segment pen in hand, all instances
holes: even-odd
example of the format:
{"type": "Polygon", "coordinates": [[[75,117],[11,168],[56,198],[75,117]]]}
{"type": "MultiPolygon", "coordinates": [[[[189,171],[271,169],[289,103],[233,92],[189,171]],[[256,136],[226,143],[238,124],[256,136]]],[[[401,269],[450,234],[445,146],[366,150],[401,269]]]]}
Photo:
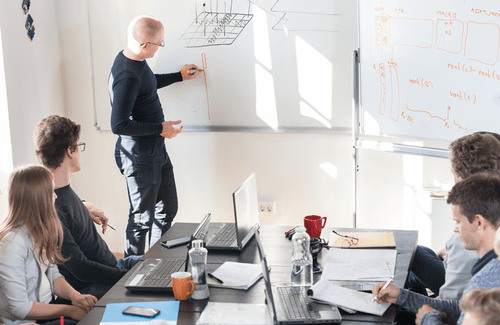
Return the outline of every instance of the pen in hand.
{"type": "MultiPolygon", "coordinates": [[[[391,282],[393,281],[394,277],[393,275],[383,286],[380,290],[380,291],[386,289],[391,282]]],[[[376,294],[371,301],[372,304],[378,297],[376,294]]]]}
{"type": "MultiPolygon", "coordinates": [[[[117,231],[115,227],[108,223],[107,226],[112,229],[112,230],[117,231]]],[[[104,221],[102,218],[98,217],[101,221],[101,222],[105,222],[104,221]]]]}

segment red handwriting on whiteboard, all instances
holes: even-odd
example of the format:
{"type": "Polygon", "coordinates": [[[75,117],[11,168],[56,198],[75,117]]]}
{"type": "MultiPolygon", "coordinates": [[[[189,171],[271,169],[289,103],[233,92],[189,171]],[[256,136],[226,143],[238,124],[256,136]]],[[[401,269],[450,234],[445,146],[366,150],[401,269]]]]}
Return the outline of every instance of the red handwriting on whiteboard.
{"type": "Polygon", "coordinates": [[[468,72],[470,73],[476,71],[476,70],[471,67],[473,66],[468,65],[458,62],[455,66],[455,64],[448,63],[447,68],[451,69],[452,70],[456,70],[464,72],[468,72]]]}
{"type": "Polygon", "coordinates": [[[478,73],[480,76],[487,77],[489,79],[498,80],[496,81],[500,80],[500,76],[498,74],[495,70],[491,71],[489,69],[486,71],[479,70],[478,73]]]}
{"type": "Polygon", "coordinates": [[[456,18],[457,16],[457,14],[453,12],[449,11],[448,12],[444,11],[437,11],[436,15],[441,16],[443,16],[449,18],[456,18]]]}
{"type": "Polygon", "coordinates": [[[405,115],[405,112],[401,112],[401,117],[409,122],[413,123],[413,117],[409,116],[410,115],[405,115]]]}
{"type": "Polygon", "coordinates": [[[433,83],[422,78],[421,81],[419,78],[413,79],[414,78],[409,78],[409,82],[412,84],[418,85],[424,87],[424,88],[428,88],[432,90],[433,90],[433,83]]]}
{"type": "MultiPolygon", "coordinates": [[[[449,119],[450,121],[450,116],[451,106],[448,106],[446,110],[447,110],[447,112],[446,117],[444,117],[436,115],[431,114],[429,111],[422,110],[410,109],[406,103],[406,109],[409,111],[416,113],[424,113],[424,115],[429,115],[429,118],[434,119],[432,118],[436,118],[445,122],[444,126],[447,130],[448,129],[450,128],[449,119]]],[[[466,130],[468,129],[468,127],[464,127],[460,125],[454,120],[453,119],[453,124],[459,128],[459,129],[466,130]]]]}
{"type": "Polygon", "coordinates": [[[454,92],[450,91],[450,96],[453,98],[459,99],[463,101],[472,101],[473,104],[477,103],[476,102],[476,95],[473,94],[471,95],[466,92],[458,91],[460,92],[454,92]]]}
{"type": "Polygon", "coordinates": [[[471,13],[480,15],[485,15],[489,17],[500,17],[500,13],[498,12],[489,11],[481,9],[473,8],[471,9],[471,13]]]}

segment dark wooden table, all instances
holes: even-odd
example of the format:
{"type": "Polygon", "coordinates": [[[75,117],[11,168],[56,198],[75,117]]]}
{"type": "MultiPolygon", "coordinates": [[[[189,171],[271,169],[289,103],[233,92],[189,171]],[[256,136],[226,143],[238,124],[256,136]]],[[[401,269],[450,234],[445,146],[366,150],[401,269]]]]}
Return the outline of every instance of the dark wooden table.
{"type": "MultiPolygon", "coordinates": [[[[190,299],[185,301],[181,301],[177,325],[195,324],[208,301],[216,302],[256,303],[261,304],[265,302],[264,286],[263,280],[260,280],[247,291],[210,287],[210,299],[199,301],[190,299]]],[[[292,248],[291,241],[285,238],[284,232],[292,227],[268,225],[261,225],[260,235],[268,261],[273,269],[270,274],[272,283],[285,283],[290,281],[290,261],[292,248]]],[[[93,309],[79,324],[99,324],[104,312],[106,304],[114,303],[175,300],[172,292],[133,292],[125,288],[126,275],[98,301],[93,309]]],[[[394,233],[397,251],[394,285],[403,287],[408,276],[408,272],[417,243],[418,231],[390,230],[394,233]]],[[[252,263],[260,263],[256,240],[253,238],[241,252],[211,250],[208,254],[208,271],[212,272],[225,261],[252,263]]],[[[342,324],[354,325],[385,324],[392,324],[396,315],[396,307],[392,305],[382,317],[363,313],[349,314],[342,312],[343,320],[342,324]]],[[[186,246],[167,249],[161,246],[158,241],[141,259],[169,257],[185,258],[187,251],[186,246]]],[[[181,223],[177,222],[161,239],[162,241],[183,236],[190,236],[198,225],[194,223],[181,223]]],[[[319,265],[324,265],[328,254],[327,250],[323,248],[318,257],[319,265]]],[[[373,229],[334,228],[338,232],[359,231],[373,231],[373,229]]],[[[322,237],[327,239],[331,229],[325,228],[322,233],[322,237]]],[[[314,283],[320,279],[321,274],[314,274],[314,283]]],[[[134,268],[129,273],[133,272],[134,268]]]]}

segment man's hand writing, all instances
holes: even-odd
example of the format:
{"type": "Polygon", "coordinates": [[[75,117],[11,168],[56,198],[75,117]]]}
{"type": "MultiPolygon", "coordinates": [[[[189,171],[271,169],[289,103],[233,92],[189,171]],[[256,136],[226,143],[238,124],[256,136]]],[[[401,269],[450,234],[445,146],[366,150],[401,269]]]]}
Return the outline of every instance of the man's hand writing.
{"type": "Polygon", "coordinates": [[[174,125],[178,125],[183,122],[180,120],[176,120],[178,121],[166,121],[162,123],[163,127],[163,132],[162,130],[161,136],[165,137],[166,138],[171,139],[178,135],[183,130],[183,126],[179,128],[175,128],[174,125]]]}
{"type": "Polygon", "coordinates": [[[381,290],[385,283],[383,282],[376,285],[372,288],[372,293],[377,296],[376,303],[380,303],[384,301],[392,303],[395,303],[397,300],[401,291],[401,289],[391,284],[385,289],[381,290]]]}
{"type": "Polygon", "coordinates": [[[186,71],[188,72],[186,73],[182,73],[183,82],[184,81],[193,79],[197,77],[199,72],[198,73],[199,68],[195,65],[193,64],[185,64],[182,68],[181,72],[186,71]],[[196,70],[194,73],[190,73],[190,72],[192,69],[196,70]]]}

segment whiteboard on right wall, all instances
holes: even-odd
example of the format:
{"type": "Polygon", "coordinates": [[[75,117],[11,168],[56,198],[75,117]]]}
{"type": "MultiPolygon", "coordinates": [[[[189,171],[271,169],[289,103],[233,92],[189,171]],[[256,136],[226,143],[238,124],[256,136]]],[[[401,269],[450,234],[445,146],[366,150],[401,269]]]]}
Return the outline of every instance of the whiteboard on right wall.
{"type": "Polygon", "coordinates": [[[418,1],[398,0],[387,1],[377,0],[359,0],[360,96],[360,133],[368,135],[383,135],[448,143],[464,135],[479,131],[488,131],[500,133],[500,67],[499,63],[500,41],[500,1],[484,1],[422,0],[418,1]]]}

